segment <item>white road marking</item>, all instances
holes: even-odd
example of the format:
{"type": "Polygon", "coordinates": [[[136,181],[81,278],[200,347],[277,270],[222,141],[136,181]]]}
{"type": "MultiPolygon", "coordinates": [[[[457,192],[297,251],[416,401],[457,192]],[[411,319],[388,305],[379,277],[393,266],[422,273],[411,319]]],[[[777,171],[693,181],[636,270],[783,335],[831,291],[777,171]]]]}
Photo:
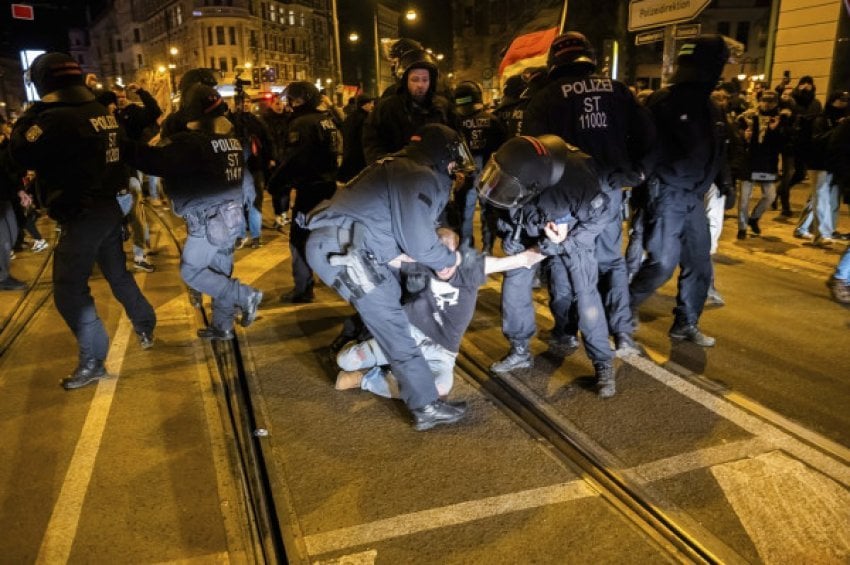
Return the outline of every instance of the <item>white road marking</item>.
{"type": "Polygon", "coordinates": [[[575,480],[570,482],[517,492],[410,513],[359,525],[307,536],[304,540],[309,555],[318,555],[351,547],[369,544],[389,539],[444,527],[453,526],[491,517],[522,510],[563,503],[592,496],[599,496],[582,480],[575,480]]]}
{"type": "Polygon", "coordinates": [[[195,557],[159,562],[154,565],[191,565],[218,564],[225,565],[231,563],[231,560],[229,556],[226,552],[220,552],[195,557]]]}
{"type": "Polygon", "coordinates": [[[713,467],[711,471],[756,548],[762,562],[770,564],[799,563],[847,563],[850,558],[850,492],[796,460],[776,451],[755,457],[713,467]]]}
{"type": "Polygon", "coordinates": [[[122,312],[117,331],[112,341],[105,364],[110,371],[110,378],[99,380],[85,421],[73,455],[68,466],[64,482],[47,527],[35,563],[64,563],[68,561],[76,534],[83,504],[91,478],[108,416],[114,396],[132,329],[130,322],[125,313],[122,312]]]}
{"type": "Polygon", "coordinates": [[[377,557],[377,550],[372,549],[366,551],[344,555],[337,558],[327,560],[317,561],[312,565],[373,565],[377,557]]]}

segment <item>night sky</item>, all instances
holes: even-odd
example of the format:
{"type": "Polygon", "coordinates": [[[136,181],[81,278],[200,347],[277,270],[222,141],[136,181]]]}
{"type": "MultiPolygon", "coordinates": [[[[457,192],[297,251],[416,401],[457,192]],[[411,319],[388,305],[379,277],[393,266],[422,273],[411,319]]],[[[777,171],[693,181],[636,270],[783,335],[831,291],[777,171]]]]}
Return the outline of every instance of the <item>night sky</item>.
{"type": "Polygon", "coordinates": [[[68,51],[68,27],[84,27],[86,22],[86,6],[91,5],[93,16],[105,4],[105,0],[74,0],[29,2],[21,0],[13,3],[33,5],[35,12],[35,20],[31,21],[12,19],[11,14],[10,3],[4,3],[0,20],[0,52],[3,56],[17,59],[19,51],[23,49],[36,49],[68,51]]]}

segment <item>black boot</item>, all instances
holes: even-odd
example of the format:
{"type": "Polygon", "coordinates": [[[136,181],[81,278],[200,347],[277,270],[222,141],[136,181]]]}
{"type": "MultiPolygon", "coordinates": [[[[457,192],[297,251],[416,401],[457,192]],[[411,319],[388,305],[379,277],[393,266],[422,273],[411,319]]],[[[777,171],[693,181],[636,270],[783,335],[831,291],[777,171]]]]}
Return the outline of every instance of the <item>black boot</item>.
{"type": "Polygon", "coordinates": [[[448,402],[439,399],[422,407],[411,410],[414,421],[414,429],[418,431],[424,431],[432,428],[438,425],[445,425],[454,423],[463,418],[467,410],[467,406],[466,402],[448,402]]]}
{"type": "Polygon", "coordinates": [[[256,318],[259,306],[263,298],[263,292],[257,289],[252,289],[249,294],[246,300],[246,304],[242,308],[242,315],[240,321],[240,325],[247,328],[256,318]]]}
{"type": "Polygon", "coordinates": [[[84,361],[79,364],[72,375],[62,380],[62,386],[67,390],[77,389],[87,385],[107,375],[106,370],[103,364],[103,361],[91,358],[84,361]]]}
{"type": "Polygon", "coordinates": [[[208,339],[216,341],[226,341],[234,339],[234,333],[232,329],[228,329],[226,330],[217,328],[213,326],[207,326],[209,327],[202,328],[197,331],[197,336],[202,339],[208,339]]]}
{"type": "Polygon", "coordinates": [[[597,393],[600,398],[610,398],[616,394],[615,375],[614,367],[612,361],[604,362],[594,363],[595,374],[597,379],[597,393]]]}
{"type": "Polygon", "coordinates": [[[690,341],[702,347],[710,347],[714,346],[716,342],[715,338],[703,334],[696,324],[689,324],[676,322],[667,334],[674,340],[685,340],[690,341]]]}
{"type": "Polygon", "coordinates": [[[549,351],[552,354],[561,357],[566,357],[573,354],[579,348],[580,344],[577,336],[575,335],[568,334],[561,336],[554,336],[548,341],[549,351]]]}
{"type": "Polygon", "coordinates": [[[502,360],[491,365],[490,370],[497,373],[508,372],[517,369],[521,369],[532,368],[534,359],[531,354],[527,340],[517,341],[511,341],[511,348],[507,356],[502,360]]]}

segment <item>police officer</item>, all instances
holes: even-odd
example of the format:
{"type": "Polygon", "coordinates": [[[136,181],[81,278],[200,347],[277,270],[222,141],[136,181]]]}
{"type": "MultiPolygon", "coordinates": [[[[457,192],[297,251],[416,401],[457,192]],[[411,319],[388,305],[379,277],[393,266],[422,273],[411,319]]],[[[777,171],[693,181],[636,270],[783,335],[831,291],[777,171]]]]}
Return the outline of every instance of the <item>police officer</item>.
{"type": "MultiPolygon", "coordinates": [[[[625,84],[596,73],[596,55],[592,46],[582,33],[568,32],[555,38],[548,54],[548,74],[550,81],[530,102],[524,116],[523,133],[530,135],[556,134],[593,157],[600,176],[600,183],[610,201],[606,225],[595,246],[600,272],[600,289],[605,305],[610,333],[613,337],[619,355],[640,353],[631,337],[634,329],[630,308],[627,270],[622,251],[622,215],[623,187],[639,184],[643,176],[640,162],[645,151],[651,144],[653,128],[647,111],[640,106],[625,84]]],[[[575,331],[567,332],[564,346],[569,349],[575,346],[575,331]]]]}
{"type": "Polygon", "coordinates": [[[671,79],[672,85],[656,92],[646,101],[656,126],[657,139],[647,159],[647,170],[652,171],[648,185],[650,194],[646,210],[645,260],[630,285],[632,307],[637,308],[673,275],[676,265],[680,266],[675,320],[669,334],[672,339],[691,341],[703,347],[714,346],[715,339],[702,333],[698,325],[711,281],[710,239],[704,207],[704,195],[716,177],[723,160],[725,121],[720,110],[709,98],[729,57],[729,50],[721,36],[704,36],[684,43],[677,57],[677,67],[671,79]]]}
{"type": "Polygon", "coordinates": [[[434,229],[435,222],[448,201],[452,182],[450,176],[453,171],[472,168],[472,161],[462,137],[444,125],[432,124],[423,127],[405,149],[370,166],[330,201],[312,211],[308,226],[312,231],[307,244],[308,261],[320,278],[354,306],[389,360],[392,371],[399,381],[401,397],[412,412],[415,429],[422,430],[459,421],[466,412],[466,403],[451,403],[439,399],[434,380],[427,363],[409,332],[409,321],[400,303],[402,291],[397,270],[387,264],[403,253],[443,276],[450,275],[461,261],[461,256],[445,247],[439,240],[434,229]]]}
{"type": "MultiPolygon", "coordinates": [[[[593,159],[556,136],[546,135],[537,138],[528,136],[515,137],[499,148],[480,175],[478,189],[481,196],[496,206],[510,210],[510,221],[513,234],[503,239],[505,253],[514,254],[537,245],[542,254],[549,256],[551,306],[556,322],[552,332],[556,339],[564,337],[567,312],[575,305],[586,351],[594,366],[600,396],[606,398],[615,395],[613,356],[597,283],[598,268],[594,252],[596,238],[607,222],[608,197],[601,189],[593,159]]],[[[536,332],[535,313],[532,298],[533,270],[518,269],[506,272],[502,290],[502,328],[512,347],[504,359],[492,365],[490,370],[499,373],[534,366],[528,343],[536,332]]]]}
{"type": "MultiPolygon", "coordinates": [[[[474,157],[477,169],[481,169],[493,153],[504,141],[506,137],[505,128],[499,119],[490,112],[484,109],[482,88],[478,83],[471,81],[462,81],[454,90],[454,100],[459,122],[459,130],[464,136],[474,157]]],[[[473,222],[478,193],[474,189],[475,180],[471,175],[464,178],[460,187],[455,190],[453,202],[460,228],[461,243],[470,247],[474,246],[473,222]]],[[[482,230],[486,231],[486,222],[482,222],[482,230]]],[[[493,240],[490,236],[488,243],[493,240]]]]}
{"type": "Polygon", "coordinates": [[[181,108],[180,108],[166,116],[161,125],[160,136],[164,139],[169,137],[175,133],[186,130],[187,119],[181,110],[188,91],[191,87],[198,83],[207,85],[213,87],[217,86],[218,82],[212,69],[204,68],[195,68],[189,70],[183,74],[178,84],[178,91],[181,102],[181,108]]]}
{"type": "Polygon", "coordinates": [[[72,57],[63,53],[47,53],[36,58],[30,69],[31,77],[41,100],[30,107],[15,124],[10,144],[13,158],[23,167],[36,171],[49,214],[61,226],[61,236],[55,251],[53,268],[54,298],[57,309],[76,336],[79,348],[79,363],[72,375],[61,382],[66,389],[80,388],[106,375],[104,360],[108,352],[109,342],[105,328],[96,311],[88,283],[94,263],[98,264],[114,295],[123,306],[144,349],[152,347],[156,317],[153,309],[126,268],[121,236],[121,214],[116,197],[118,190],[127,186],[126,170],[121,162],[119,123],[111,113],[94,99],[92,92],[84,86],[82,69],[72,57]]]}
{"type": "MultiPolygon", "coordinates": [[[[332,197],[335,191],[339,152],[341,147],[341,134],[329,114],[318,109],[321,98],[318,90],[312,83],[297,80],[286,88],[288,103],[292,108],[291,120],[282,161],[270,182],[274,185],[281,183],[295,188],[296,198],[292,215],[306,214],[321,201],[332,197]]],[[[304,249],[309,231],[296,222],[291,225],[290,246],[294,288],[280,299],[288,303],[308,303],[313,301],[313,273],[305,258],[304,249]]]]}
{"type": "Polygon", "coordinates": [[[506,137],[512,137],[517,135],[522,118],[522,110],[519,106],[521,102],[520,96],[526,87],[525,82],[520,74],[516,74],[507,78],[502,90],[503,96],[493,113],[499,118],[506,130],[506,137]]]}
{"type": "Polygon", "coordinates": [[[398,68],[403,72],[395,93],[381,99],[364,124],[363,137],[363,148],[367,162],[371,163],[384,156],[402,149],[408,142],[413,134],[426,124],[439,123],[455,128],[456,124],[456,117],[447,99],[436,93],[438,70],[433,56],[422,48],[405,52],[399,59],[398,68]]]}
{"type": "Polygon", "coordinates": [[[205,339],[228,340],[233,338],[233,325],[237,308],[241,310],[241,325],[248,327],[255,318],[264,293],[231,277],[233,266],[233,251],[235,240],[244,230],[244,216],[242,208],[243,179],[245,164],[243,149],[232,124],[224,115],[228,108],[217,91],[206,84],[196,84],[187,91],[181,112],[187,121],[187,131],[172,134],[167,145],[158,147],[128,141],[128,159],[141,170],[166,178],[175,214],[183,216],[187,224],[188,235],[181,258],[181,276],[189,287],[213,298],[212,326],[198,330],[198,336],[205,339]]]}

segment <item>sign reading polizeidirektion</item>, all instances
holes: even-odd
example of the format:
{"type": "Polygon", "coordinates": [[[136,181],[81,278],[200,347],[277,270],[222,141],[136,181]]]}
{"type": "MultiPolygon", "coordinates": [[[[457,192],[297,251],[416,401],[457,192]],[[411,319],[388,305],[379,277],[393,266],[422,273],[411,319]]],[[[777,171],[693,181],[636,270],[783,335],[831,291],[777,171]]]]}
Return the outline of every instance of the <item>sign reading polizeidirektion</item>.
{"type": "Polygon", "coordinates": [[[628,31],[642,30],[691,20],[701,13],[709,4],[711,0],[631,0],[629,7],[629,14],[628,31]]]}

